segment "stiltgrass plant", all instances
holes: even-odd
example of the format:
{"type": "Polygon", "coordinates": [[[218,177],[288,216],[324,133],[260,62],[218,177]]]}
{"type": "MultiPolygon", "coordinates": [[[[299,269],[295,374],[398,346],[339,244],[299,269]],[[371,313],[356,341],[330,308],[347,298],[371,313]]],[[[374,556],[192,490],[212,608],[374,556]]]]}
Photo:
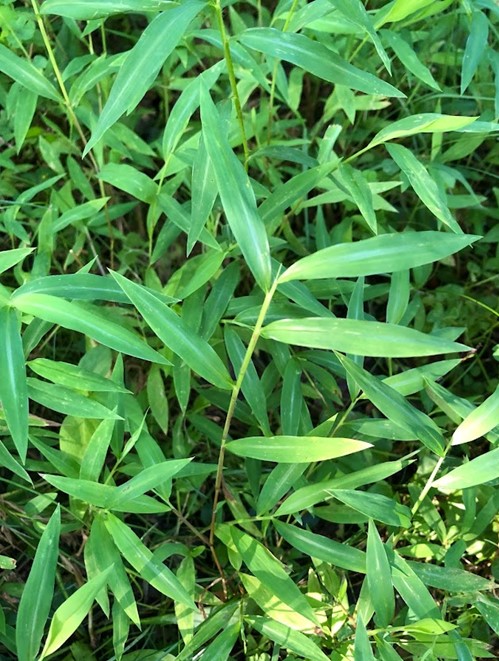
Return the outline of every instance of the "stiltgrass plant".
{"type": "Polygon", "coordinates": [[[193,0],[0,0],[0,459],[2,529],[0,659],[273,661],[279,659],[379,661],[497,658],[498,649],[499,415],[497,277],[499,58],[496,50],[499,10],[494,0],[299,0],[230,2],[193,0]]]}

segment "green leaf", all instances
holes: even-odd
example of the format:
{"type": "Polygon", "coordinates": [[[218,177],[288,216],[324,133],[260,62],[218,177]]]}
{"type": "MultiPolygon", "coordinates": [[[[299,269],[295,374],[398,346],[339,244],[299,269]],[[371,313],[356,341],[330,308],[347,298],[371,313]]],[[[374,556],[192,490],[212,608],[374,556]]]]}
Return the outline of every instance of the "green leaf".
{"type": "Polygon", "coordinates": [[[466,44],[462,64],[460,94],[464,94],[474,76],[479,65],[483,60],[484,53],[487,49],[489,23],[486,15],[480,11],[473,11],[470,32],[466,44]]]}
{"type": "Polygon", "coordinates": [[[306,618],[313,624],[318,624],[315,614],[305,597],[286,572],[283,566],[265,546],[247,534],[232,526],[230,532],[233,542],[242,559],[253,575],[273,591],[276,597],[306,618]]]}
{"type": "Polygon", "coordinates": [[[204,3],[196,0],[190,0],[159,14],[151,22],[142,33],[138,41],[128,54],[119,71],[106,103],[99,115],[99,119],[90,139],[85,148],[84,155],[88,153],[102,137],[107,130],[126,112],[131,112],[138,104],[156,78],[166,59],[178,44],[191,22],[204,7],[204,3]]]}
{"type": "Polygon", "coordinates": [[[470,245],[482,237],[475,235],[459,235],[434,231],[410,232],[385,234],[351,243],[343,243],[320,250],[297,261],[280,276],[279,283],[300,279],[306,280],[326,278],[356,277],[395,272],[438,261],[470,245]]]}
{"type": "Polygon", "coordinates": [[[274,521],[273,524],[277,531],[292,547],[305,554],[346,570],[366,574],[366,555],[363,551],[339,542],[334,541],[328,537],[300,529],[296,526],[278,521],[274,521]]]}
{"type": "Polygon", "coordinates": [[[349,193],[372,232],[377,235],[377,223],[376,214],[373,205],[373,198],[371,190],[367,181],[361,172],[344,163],[339,169],[338,178],[340,182],[349,193]]]}
{"type": "Polygon", "coordinates": [[[409,431],[414,432],[420,441],[439,456],[443,456],[444,446],[444,440],[440,431],[436,424],[425,414],[411,405],[407,400],[393,389],[345,357],[337,354],[338,358],[346,370],[357,383],[369,400],[391,421],[409,431]]]}
{"type": "Polygon", "coordinates": [[[427,588],[408,563],[395,550],[392,571],[392,579],[394,587],[407,605],[419,619],[430,618],[441,619],[439,610],[436,604],[427,588]]]}
{"type": "Polygon", "coordinates": [[[484,484],[488,482],[499,478],[499,448],[496,448],[456,468],[434,482],[433,486],[443,491],[454,491],[484,484]]]}
{"type": "Polygon", "coordinates": [[[130,391],[116,383],[112,380],[104,377],[97,373],[85,369],[79,366],[61,361],[54,361],[44,358],[37,358],[27,363],[31,370],[40,376],[48,380],[68,388],[76,388],[80,390],[94,392],[117,392],[126,393],[130,391]]]}
{"type": "Polygon", "coordinates": [[[173,573],[162,563],[156,560],[151,552],[128,526],[112,514],[106,514],[105,525],[114,542],[122,555],[140,575],[143,579],[167,597],[179,602],[192,609],[197,610],[193,600],[173,573]]]}
{"type": "Polygon", "coordinates": [[[82,458],[79,477],[83,480],[97,481],[103,468],[115,426],[115,419],[104,419],[95,430],[89,440],[82,458]]]}
{"type": "Polygon", "coordinates": [[[112,567],[108,580],[109,587],[116,599],[132,622],[140,628],[140,620],[134,595],[121,556],[103,522],[104,515],[98,512],[93,521],[89,537],[85,545],[85,562],[88,572],[88,564],[92,565],[97,573],[101,573],[112,567]]]}
{"type": "Polygon", "coordinates": [[[390,624],[394,616],[395,610],[395,598],[392,584],[390,563],[384,546],[374,523],[370,520],[369,522],[366,557],[367,579],[370,595],[376,614],[376,622],[379,627],[385,628],[390,624]]]}
{"type": "Polygon", "coordinates": [[[45,294],[21,294],[12,296],[11,305],[25,313],[84,334],[102,344],[123,353],[152,362],[163,364],[170,364],[165,358],[142,341],[134,334],[116,323],[105,318],[88,307],[83,308],[76,303],[66,301],[56,297],[45,294]]]}
{"type": "Polygon", "coordinates": [[[354,646],[354,661],[376,661],[365,625],[361,617],[359,615],[357,618],[355,635],[354,646]]]}
{"type": "Polygon", "coordinates": [[[192,331],[173,310],[161,302],[143,286],[132,282],[117,273],[112,273],[113,276],[149,326],[161,341],[182,359],[195,372],[218,387],[224,389],[231,389],[230,375],[218,355],[210,345],[197,334],[192,331]]]}
{"type": "Polygon", "coordinates": [[[45,625],[49,615],[53,594],[59,548],[60,524],[60,509],[58,505],[44,530],[37,548],[32,566],[21,596],[17,614],[16,631],[17,658],[21,661],[34,661],[37,656],[42,638],[45,625]]]}
{"type": "Polygon", "coordinates": [[[0,364],[2,368],[2,375],[0,379],[0,398],[5,418],[16,449],[23,464],[26,458],[28,439],[28,395],[24,354],[19,328],[18,314],[14,309],[3,306],[0,310],[0,364]]]}
{"type": "Polygon", "coordinates": [[[307,436],[273,436],[269,437],[249,437],[226,443],[226,449],[239,456],[248,457],[265,461],[271,461],[283,463],[307,463],[326,460],[362,451],[372,446],[371,444],[361,441],[345,438],[327,438],[307,436]]]}
{"type": "Polygon", "coordinates": [[[117,188],[124,191],[133,197],[145,203],[151,203],[155,198],[158,192],[158,185],[144,173],[129,165],[125,164],[107,163],[102,168],[99,173],[99,178],[117,188]]]}
{"type": "Polygon", "coordinates": [[[112,567],[110,567],[103,572],[89,581],[75,592],[58,607],[52,618],[50,627],[40,660],[45,658],[60,648],[64,643],[76,630],[90,610],[97,595],[106,584],[109,576],[112,571],[112,567]]]}
{"type": "Polygon", "coordinates": [[[116,413],[110,410],[98,402],[69,388],[55,384],[51,384],[32,378],[27,378],[28,391],[28,395],[30,399],[50,409],[66,415],[92,419],[111,419],[115,420],[121,418],[116,413]]]}
{"type": "Polygon", "coordinates": [[[5,250],[0,252],[0,273],[2,273],[20,262],[26,257],[32,253],[34,249],[32,248],[19,248],[17,249],[9,250],[5,250]]]}
{"type": "Polygon", "coordinates": [[[50,484],[73,497],[91,505],[104,509],[110,509],[132,513],[144,513],[155,514],[162,513],[169,510],[169,507],[148,496],[142,496],[132,499],[120,497],[119,487],[105,484],[101,484],[90,480],[76,479],[53,475],[42,474],[42,477],[50,484]]]}
{"type": "Polygon", "coordinates": [[[266,637],[279,645],[284,647],[293,653],[310,661],[325,661],[329,658],[321,650],[309,637],[282,624],[268,617],[256,616],[244,618],[251,626],[266,637]]]}
{"type": "Polygon", "coordinates": [[[423,165],[414,155],[411,151],[400,145],[396,144],[389,144],[387,149],[393,159],[407,177],[412,187],[425,206],[443,223],[456,233],[462,233],[461,228],[450,212],[446,202],[434,180],[423,165]]]}
{"type": "Polygon", "coordinates": [[[116,508],[124,509],[127,503],[134,500],[147,491],[158,488],[177,474],[191,462],[190,458],[186,459],[169,460],[144,468],[135,476],[117,488],[116,492],[116,496],[111,507],[116,508]]]}
{"type": "Polygon", "coordinates": [[[437,113],[422,113],[409,116],[395,122],[391,122],[387,127],[378,132],[368,145],[367,149],[394,139],[424,133],[439,133],[451,131],[458,131],[468,127],[476,121],[478,117],[461,116],[445,115],[437,113]]]}
{"type": "Polygon", "coordinates": [[[152,12],[156,12],[167,7],[172,3],[166,0],[72,0],[69,3],[64,0],[45,0],[42,5],[40,11],[41,15],[57,15],[76,20],[94,20],[100,18],[104,18],[118,13],[139,12],[137,13],[152,12]]]}
{"type": "Polygon", "coordinates": [[[270,287],[271,273],[270,248],[264,224],[257,211],[255,196],[249,179],[241,163],[232,150],[218,112],[207,89],[202,85],[201,92],[201,113],[204,143],[213,167],[215,177],[222,204],[227,220],[247,264],[260,287],[266,292],[270,287]]]}
{"type": "Polygon", "coordinates": [[[471,412],[456,429],[452,437],[452,445],[458,445],[472,441],[485,435],[499,424],[499,385],[493,394],[487,398],[484,402],[471,412]]]}
{"type": "MultiPolygon", "coordinates": [[[[99,212],[107,203],[111,199],[108,197],[104,197],[91,200],[87,202],[67,210],[58,218],[53,221],[52,229],[54,233],[57,233],[70,225],[79,221],[86,220],[90,218],[95,218],[99,212]]],[[[46,276],[49,277],[59,277],[57,276],[46,276]]]]}
{"type": "Polygon", "coordinates": [[[32,92],[54,101],[60,101],[60,96],[55,88],[31,62],[16,55],[2,44],[0,44],[0,70],[5,74],[32,92]]]}
{"type": "Polygon", "coordinates": [[[397,57],[408,71],[415,75],[420,80],[431,88],[437,91],[441,91],[440,87],[433,77],[430,71],[421,61],[413,49],[402,36],[394,31],[387,30],[383,30],[382,33],[383,38],[394,51],[397,57]]]}
{"type": "Polygon", "coordinates": [[[217,185],[214,173],[214,169],[206,148],[203,136],[201,136],[198,150],[192,167],[191,202],[191,222],[189,230],[187,246],[187,254],[189,254],[197,241],[205,225],[212,210],[217,194],[217,185]]]}
{"type": "Polygon", "coordinates": [[[241,632],[241,625],[239,621],[233,623],[229,623],[224,629],[203,651],[203,658],[207,659],[215,659],[218,661],[227,661],[234,646],[241,632]]]}
{"type": "Polygon", "coordinates": [[[433,355],[459,351],[469,351],[469,347],[399,325],[352,319],[312,317],[293,320],[285,319],[272,322],[262,329],[262,337],[300,346],[335,350],[354,355],[378,357],[409,357],[433,355]]]}
{"type": "Polygon", "coordinates": [[[272,58],[278,58],[296,65],[326,81],[341,85],[373,95],[380,95],[392,97],[404,97],[405,95],[394,87],[373,75],[359,69],[348,63],[331,50],[319,43],[302,34],[285,32],[272,28],[254,28],[245,30],[238,38],[246,46],[263,53],[272,58]]]}
{"type": "Polygon", "coordinates": [[[21,465],[10,453],[2,442],[0,440],[0,466],[9,470],[13,473],[29,483],[32,484],[32,481],[29,475],[26,471],[21,465]]]}
{"type": "Polygon", "coordinates": [[[276,513],[276,516],[292,514],[311,507],[316,504],[331,497],[331,490],[336,489],[353,489],[383,480],[400,471],[407,465],[407,461],[397,460],[399,461],[386,462],[361,469],[352,473],[327,480],[300,488],[295,493],[291,494],[279,508],[276,513]]]}
{"type": "Polygon", "coordinates": [[[332,489],[331,494],[340,501],[370,518],[384,523],[388,525],[406,528],[409,528],[411,523],[411,512],[408,508],[387,497],[377,493],[343,489],[332,489]]]}

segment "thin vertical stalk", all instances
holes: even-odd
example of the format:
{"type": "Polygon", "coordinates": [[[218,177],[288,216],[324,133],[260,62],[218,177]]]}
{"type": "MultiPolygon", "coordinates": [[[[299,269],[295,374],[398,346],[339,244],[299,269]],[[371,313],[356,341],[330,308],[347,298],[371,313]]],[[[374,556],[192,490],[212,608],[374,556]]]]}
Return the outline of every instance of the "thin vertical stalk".
{"type": "Polygon", "coordinates": [[[269,307],[278,285],[278,278],[276,278],[271,288],[266,294],[248,345],[236,382],[233,387],[221,439],[221,443],[218,461],[215,483],[215,490],[212,511],[212,515],[209,538],[211,551],[218,567],[219,566],[218,559],[214,550],[214,537],[217,511],[223,480],[223,473],[225,453],[225,448],[240,391],[254,351],[259,338],[264,321],[269,307]]]}
{"type": "Polygon", "coordinates": [[[244,120],[241,103],[238,90],[228,36],[223,19],[221,0],[216,0],[215,11],[224,51],[224,55],[227,67],[231,89],[241,134],[244,154],[245,168],[247,170],[249,158],[249,149],[244,124],[244,120]]]}

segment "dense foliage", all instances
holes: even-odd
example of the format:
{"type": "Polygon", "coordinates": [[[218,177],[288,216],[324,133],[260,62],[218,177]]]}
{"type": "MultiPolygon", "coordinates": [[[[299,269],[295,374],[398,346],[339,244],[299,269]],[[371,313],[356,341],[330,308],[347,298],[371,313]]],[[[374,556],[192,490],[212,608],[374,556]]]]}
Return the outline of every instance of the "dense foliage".
{"type": "Polygon", "coordinates": [[[285,659],[378,661],[497,658],[499,622],[497,535],[499,528],[499,393],[497,371],[498,194],[499,55],[495,50],[499,12],[495,0],[299,0],[230,2],[193,0],[0,0],[0,273],[0,460],[2,525],[0,659],[251,660],[285,659]]]}

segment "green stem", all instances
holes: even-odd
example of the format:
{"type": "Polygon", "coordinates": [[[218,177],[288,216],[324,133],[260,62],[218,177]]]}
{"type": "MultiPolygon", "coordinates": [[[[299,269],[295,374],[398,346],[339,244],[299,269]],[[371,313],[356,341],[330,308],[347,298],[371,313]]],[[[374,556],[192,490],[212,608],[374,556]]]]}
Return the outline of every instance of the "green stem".
{"type": "Polygon", "coordinates": [[[229,41],[223,19],[221,0],[216,0],[215,10],[220,33],[222,41],[227,68],[235,107],[241,134],[246,170],[247,170],[249,158],[249,149],[244,124],[244,120],[241,103],[238,91],[229,41]]]}
{"type": "Polygon", "coordinates": [[[225,453],[225,448],[238,397],[255,348],[258,341],[265,318],[278,284],[278,278],[276,278],[270,290],[267,292],[249,342],[236,382],[233,387],[223,430],[222,435],[215,484],[215,489],[210,530],[210,545],[212,553],[217,561],[214,549],[214,536],[216,521],[217,508],[219,501],[223,479],[223,473],[225,453]]]}

